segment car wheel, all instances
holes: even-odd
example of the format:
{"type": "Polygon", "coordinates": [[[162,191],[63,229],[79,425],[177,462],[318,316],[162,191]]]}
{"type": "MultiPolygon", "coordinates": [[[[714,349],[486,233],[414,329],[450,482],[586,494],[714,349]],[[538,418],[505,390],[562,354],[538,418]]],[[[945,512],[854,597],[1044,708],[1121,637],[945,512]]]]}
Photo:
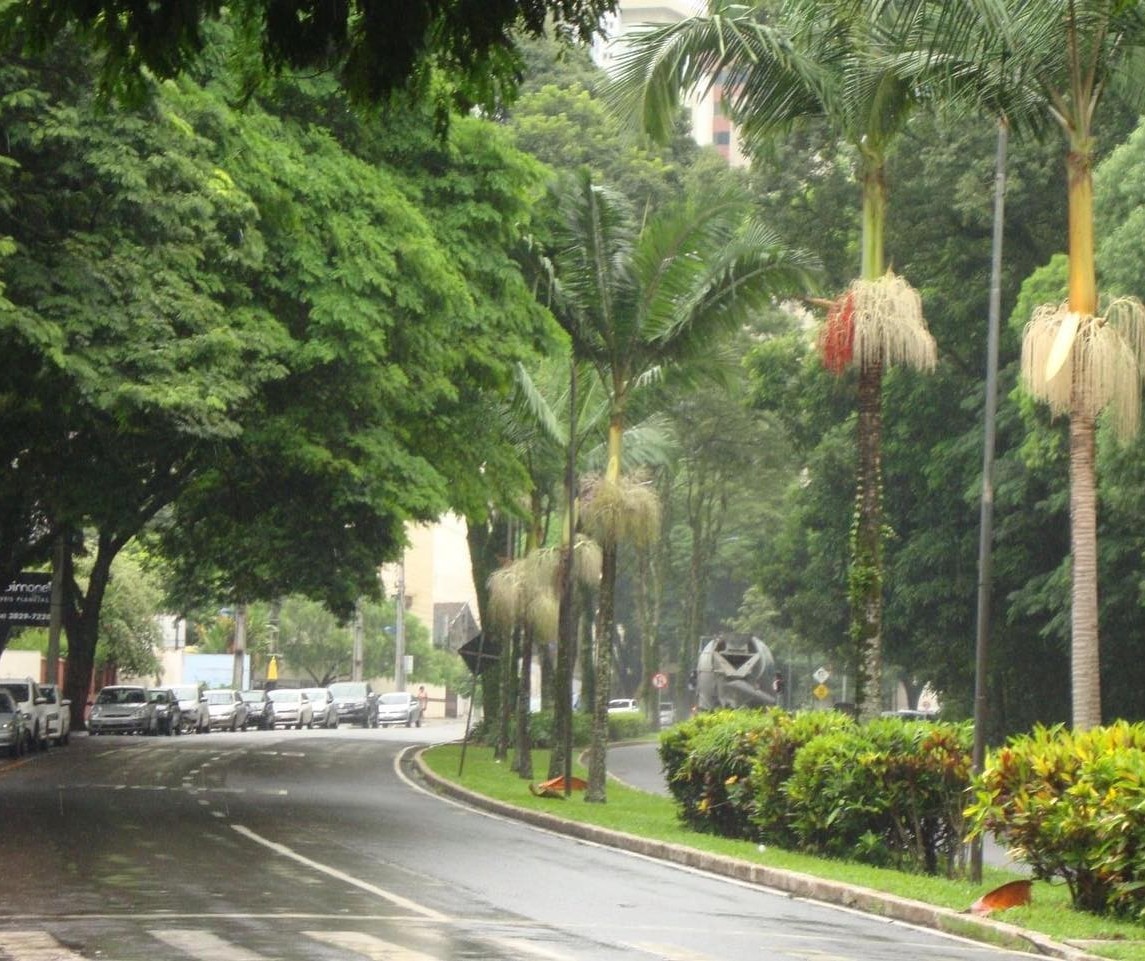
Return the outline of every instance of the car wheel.
{"type": "Polygon", "coordinates": [[[407,718],[405,724],[406,727],[409,728],[412,726],[412,718],[411,718],[407,716],[407,718]]]}
{"type": "Polygon", "coordinates": [[[421,726],[421,719],[420,715],[419,715],[415,723],[416,723],[416,727],[420,728],[421,726]]]}
{"type": "Polygon", "coordinates": [[[59,744],[65,746],[69,744],[70,740],[70,728],[62,737],[59,741],[59,744]]]}

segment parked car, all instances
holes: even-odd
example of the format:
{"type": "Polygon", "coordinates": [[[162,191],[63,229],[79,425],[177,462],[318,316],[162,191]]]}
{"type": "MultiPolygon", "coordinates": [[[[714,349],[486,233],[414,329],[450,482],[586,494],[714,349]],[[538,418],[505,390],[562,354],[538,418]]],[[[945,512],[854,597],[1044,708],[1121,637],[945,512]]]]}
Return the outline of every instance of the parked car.
{"type": "Polygon", "coordinates": [[[169,736],[182,733],[181,711],[178,698],[170,688],[157,688],[149,690],[147,694],[148,702],[153,708],[153,724],[149,733],[162,734],[169,736]]]}
{"type": "Polygon", "coordinates": [[[62,697],[62,692],[58,685],[53,683],[40,684],[40,689],[48,705],[48,737],[58,746],[67,745],[70,739],[71,719],[71,701],[62,697]]]}
{"type": "Polygon", "coordinates": [[[7,690],[24,716],[25,725],[30,733],[30,743],[33,750],[46,749],[50,743],[48,731],[50,716],[47,703],[40,690],[38,683],[30,677],[0,679],[0,689],[7,690]]]}
{"type": "Polygon", "coordinates": [[[168,689],[173,692],[179,703],[181,722],[184,732],[208,733],[210,729],[210,716],[206,699],[202,687],[197,684],[174,685],[168,689]]]}
{"type": "Polygon", "coordinates": [[[293,727],[300,729],[304,727],[313,727],[313,713],[309,700],[303,690],[285,688],[272,690],[269,695],[274,704],[275,715],[274,720],[276,726],[293,727]]]}
{"type": "Polygon", "coordinates": [[[248,721],[248,707],[237,690],[229,689],[207,690],[205,694],[209,716],[209,724],[211,729],[235,731],[246,730],[248,721]]]}
{"type": "Polygon", "coordinates": [[[368,682],[335,682],[328,687],[338,705],[338,721],[369,727],[376,727],[378,723],[378,705],[377,696],[368,682]]]}
{"type": "Polygon", "coordinates": [[[314,726],[324,728],[337,728],[339,722],[337,702],[328,688],[303,688],[312,708],[314,726]]]}
{"type": "Polygon", "coordinates": [[[6,689],[0,689],[0,748],[4,749],[10,758],[19,758],[29,749],[31,737],[26,726],[24,715],[10,694],[6,689]]]}
{"type": "Polygon", "coordinates": [[[88,730],[92,736],[110,733],[150,733],[154,728],[154,706],[148,702],[146,687],[133,685],[109,685],[101,689],[97,695],[88,719],[88,730]]]}
{"type": "Polygon", "coordinates": [[[248,708],[247,725],[254,725],[261,730],[273,729],[275,725],[275,706],[267,691],[263,690],[245,690],[240,693],[248,708]]]}
{"type": "Polygon", "coordinates": [[[637,700],[630,698],[618,698],[609,700],[607,708],[608,713],[632,713],[639,712],[640,709],[637,700]]]}
{"type": "Polygon", "coordinates": [[[413,694],[406,692],[389,692],[381,695],[378,700],[378,724],[384,728],[394,724],[403,724],[407,727],[414,726],[421,727],[421,710],[419,702],[413,694]]]}
{"type": "Polygon", "coordinates": [[[669,726],[675,723],[675,717],[674,704],[662,701],[659,705],[659,722],[662,727],[669,726]]]}

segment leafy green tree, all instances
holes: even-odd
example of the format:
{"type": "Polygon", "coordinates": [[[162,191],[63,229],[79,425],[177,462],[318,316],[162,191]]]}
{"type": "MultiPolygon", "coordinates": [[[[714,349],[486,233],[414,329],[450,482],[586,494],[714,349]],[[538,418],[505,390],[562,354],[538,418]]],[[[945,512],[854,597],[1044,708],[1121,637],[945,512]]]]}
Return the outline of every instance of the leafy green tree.
{"type": "Polygon", "coordinates": [[[136,4],[127,0],[65,0],[47,5],[29,0],[17,0],[4,6],[0,34],[6,45],[15,42],[38,52],[71,28],[103,53],[102,85],[139,96],[146,87],[145,73],[168,79],[191,67],[212,40],[211,22],[222,19],[252,41],[247,66],[255,74],[293,70],[337,72],[340,83],[357,99],[375,101],[403,90],[446,97],[463,106],[479,103],[492,107],[503,89],[513,90],[521,64],[514,40],[518,29],[537,37],[548,29],[587,43],[598,31],[602,15],[615,6],[607,0],[573,0],[530,2],[511,0],[494,8],[479,3],[443,5],[425,0],[402,4],[399,14],[387,0],[354,0],[338,4],[316,4],[308,0],[268,3],[264,0],[187,0],[178,4],[136,4]],[[444,74],[451,84],[442,89],[438,75],[444,74]]]}

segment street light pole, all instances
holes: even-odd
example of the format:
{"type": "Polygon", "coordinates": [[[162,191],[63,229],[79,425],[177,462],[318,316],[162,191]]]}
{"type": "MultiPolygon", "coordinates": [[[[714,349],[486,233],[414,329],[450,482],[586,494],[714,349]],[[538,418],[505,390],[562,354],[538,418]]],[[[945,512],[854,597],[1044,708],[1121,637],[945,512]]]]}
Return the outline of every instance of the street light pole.
{"type": "Polygon", "coordinates": [[[395,618],[395,679],[397,691],[405,691],[405,627],[404,622],[405,600],[404,550],[399,560],[395,618]]]}

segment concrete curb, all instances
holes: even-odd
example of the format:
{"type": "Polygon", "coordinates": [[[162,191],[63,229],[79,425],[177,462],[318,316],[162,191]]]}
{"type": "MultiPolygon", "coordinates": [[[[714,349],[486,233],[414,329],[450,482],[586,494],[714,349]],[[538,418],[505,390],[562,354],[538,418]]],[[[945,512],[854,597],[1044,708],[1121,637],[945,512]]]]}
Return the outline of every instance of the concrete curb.
{"type": "Polygon", "coordinates": [[[787,893],[791,896],[844,907],[1016,951],[1073,961],[1109,961],[1037,933],[995,920],[957,912],[869,889],[775,868],[569,820],[550,813],[524,809],[470,791],[430,771],[418,749],[413,758],[421,777],[438,792],[466,804],[561,834],[787,893]]]}

